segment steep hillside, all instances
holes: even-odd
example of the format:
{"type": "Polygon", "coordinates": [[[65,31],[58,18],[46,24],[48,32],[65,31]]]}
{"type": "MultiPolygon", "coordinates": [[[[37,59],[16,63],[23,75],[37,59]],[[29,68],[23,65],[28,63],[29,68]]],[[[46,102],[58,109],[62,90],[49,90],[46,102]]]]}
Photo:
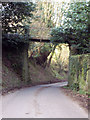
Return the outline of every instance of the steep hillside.
{"type": "Polygon", "coordinates": [[[48,68],[44,69],[42,66],[35,64],[32,62],[29,64],[30,68],[30,75],[32,82],[33,85],[37,84],[41,84],[48,83],[57,82],[61,80],[56,79],[56,78],[53,74],[50,68],[48,68]]]}
{"type": "Polygon", "coordinates": [[[49,69],[45,69],[41,67],[42,66],[36,64],[36,66],[34,63],[30,62],[29,65],[30,74],[31,82],[29,83],[24,82],[26,81],[21,81],[21,79],[18,72],[18,75],[13,69],[11,65],[10,61],[7,60],[7,58],[4,62],[3,60],[2,67],[2,92],[5,93],[12,90],[28,86],[34,85],[47,83],[56,82],[59,80],[55,78],[52,74],[49,69]]]}
{"type": "Polygon", "coordinates": [[[14,89],[17,88],[21,87],[21,81],[19,77],[13,70],[11,67],[7,66],[3,63],[2,66],[2,91],[3,93],[14,89]]]}

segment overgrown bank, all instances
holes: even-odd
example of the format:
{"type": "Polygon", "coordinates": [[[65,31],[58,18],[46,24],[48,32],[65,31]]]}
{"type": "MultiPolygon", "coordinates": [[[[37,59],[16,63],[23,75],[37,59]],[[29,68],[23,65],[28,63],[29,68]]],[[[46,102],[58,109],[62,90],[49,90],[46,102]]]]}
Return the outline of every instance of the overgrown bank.
{"type": "MultiPolygon", "coordinates": [[[[41,84],[53,83],[67,80],[66,77],[67,79],[67,74],[64,72],[60,72],[61,69],[60,68],[58,65],[57,61],[55,61],[55,56],[52,57],[52,60],[54,61],[51,62],[50,67],[46,67],[46,68],[41,64],[43,60],[44,57],[45,59],[45,52],[47,51],[45,51],[41,53],[43,54],[38,55],[36,59],[36,56],[35,58],[33,57],[32,59],[28,59],[29,67],[29,76],[31,78],[27,81],[26,81],[21,77],[23,77],[22,74],[23,57],[23,54],[20,53],[23,53],[17,50],[19,49],[9,47],[9,48],[3,46],[3,54],[2,58],[3,56],[2,67],[2,92],[5,93],[12,90],[28,86],[36,85],[41,84]],[[39,60],[39,64],[38,62],[39,60]]],[[[58,62],[60,61],[58,57],[58,62]]],[[[38,54],[39,53],[37,53],[34,55],[38,54]]],[[[40,50],[42,51],[42,49],[40,50]]],[[[58,55],[59,57],[59,54],[58,55]]]]}
{"type": "Polygon", "coordinates": [[[3,94],[13,90],[18,89],[25,87],[29,87],[33,85],[45,84],[52,83],[61,82],[62,80],[56,78],[54,74],[54,72],[53,74],[50,70],[52,69],[47,68],[49,69],[44,69],[42,66],[38,65],[34,65],[33,62],[29,63],[29,68],[31,81],[22,81],[18,72],[18,75],[13,69],[10,62],[7,60],[6,61],[7,65],[9,62],[9,65],[8,66],[3,63],[2,66],[2,92],[3,94]]]}

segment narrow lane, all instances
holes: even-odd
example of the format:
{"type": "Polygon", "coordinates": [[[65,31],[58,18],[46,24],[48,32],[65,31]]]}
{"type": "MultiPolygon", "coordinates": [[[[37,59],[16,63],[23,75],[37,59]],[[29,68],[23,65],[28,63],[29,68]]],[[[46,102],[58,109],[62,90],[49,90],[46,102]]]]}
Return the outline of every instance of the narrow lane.
{"type": "Polygon", "coordinates": [[[22,89],[13,93],[11,93],[7,95],[3,96],[2,103],[2,114],[3,118],[88,118],[88,114],[75,102],[70,99],[69,97],[64,94],[60,88],[60,87],[68,83],[56,83],[58,84],[41,85],[36,86],[28,88],[22,89]]]}

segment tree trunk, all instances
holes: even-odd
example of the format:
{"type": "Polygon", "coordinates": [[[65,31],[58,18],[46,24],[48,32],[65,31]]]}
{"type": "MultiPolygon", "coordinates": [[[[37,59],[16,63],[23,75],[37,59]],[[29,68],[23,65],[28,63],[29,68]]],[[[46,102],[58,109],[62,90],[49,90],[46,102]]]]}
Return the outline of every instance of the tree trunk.
{"type": "Polygon", "coordinates": [[[53,56],[55,49],[57,45],[54,45],[54,47],[52,51],[51,55],[47,64],[47,67],[49,67],[51,62],[51,60],[53,56]]]}

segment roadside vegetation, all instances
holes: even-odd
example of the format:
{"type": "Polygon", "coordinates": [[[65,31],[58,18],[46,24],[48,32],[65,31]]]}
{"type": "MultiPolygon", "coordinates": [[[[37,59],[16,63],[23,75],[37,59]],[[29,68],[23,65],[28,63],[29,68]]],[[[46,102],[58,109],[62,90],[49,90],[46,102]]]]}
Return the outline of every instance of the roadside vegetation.
{"type": "Polygon", "coordinates": [[[86,95],[86,100],[88,95],[90,99],[90,85],[88,85],[89,81],[90,65],[90,47],[89,49],[90,44],[89,27],[90,29],[89,10],[90,2],[79,2],[67,3],[63,2],[60,4],[55,4],[52,2],[43,2],[41,1],[37,3],[28,2],[28,3],[21,2],[23,3],[18,2],[2,3],[2,47],[3,51],[2,66],[2,88],[4,92],[13,89],[28,86],[40,84],[50,83],[64,81],[68,81],[68,86],[64,87],[64,89],[70,89],[78,94],[86,95]],[[40,42],[30,41],[32,38],[41,40],[40,42]],[[44,40],[50,40],[49,44],[41,41],[44,40]]]}

